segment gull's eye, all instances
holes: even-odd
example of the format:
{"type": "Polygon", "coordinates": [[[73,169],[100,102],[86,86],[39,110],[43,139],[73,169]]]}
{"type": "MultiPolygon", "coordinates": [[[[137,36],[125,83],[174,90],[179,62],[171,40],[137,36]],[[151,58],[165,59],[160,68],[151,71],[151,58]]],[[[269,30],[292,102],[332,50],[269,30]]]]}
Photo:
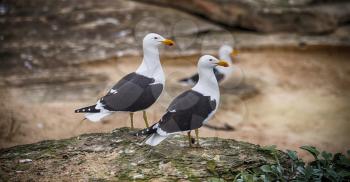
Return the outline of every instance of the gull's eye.
{"type": "Polygon", "coordinates": [[[209,59],[209,61],[213,61],[213,59],[209,59]]]}
{"type": "Polygon", "coordinates": [[[154,37],[154,39],[158,39],[158,37],[154,37]]]}

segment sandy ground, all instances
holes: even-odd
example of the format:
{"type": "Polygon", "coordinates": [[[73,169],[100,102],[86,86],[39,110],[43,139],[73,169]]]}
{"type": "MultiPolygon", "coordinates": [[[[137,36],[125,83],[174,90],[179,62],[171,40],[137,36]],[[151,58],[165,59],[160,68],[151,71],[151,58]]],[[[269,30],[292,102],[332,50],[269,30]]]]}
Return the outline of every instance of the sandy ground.
{"type": "MultiPolygon", "coordinates": [[[[234,126],[235,130],[229,132],[212,130],[207,128],[200,129],[200,135],[204,137],[213,136],[241,140],[262,145],[276,145],[281,149],[288,149],[297,150],[300,145],[311,145],[334,152],[344,152],[350,148],[350,112],[350,72],[349,51],[341,49],[323,49],[313,50],[300,50],[278,49],[242,51],[237,60],[237,72],[221,86],[222,95],[220,109],[210,123],[219,126],[227,123],[234,126]],[[232,92],[244,84],[255,86],[260,93],[245,99],[232,92]]],[[[84,133],[101,132],[108,132],[117,127],[130,126],[129,118],[127,113],[118,113],[99,123],[84,122],[79,124],[83,116],[73,113],[74,109],[96,102],[97,95],[102,96],[114,82],[127,73],[136,69],[139,63],[140,57],[130,57],[119,59],[114,59],[87,64],[75,69],[93,74],[106,74],[108,79],[97,88],[92,88],[93,92],[74,82],[62,85],[56,84],[51,86],[33,85],[22,87],[1,87],[1,101],[2,115],[0,125],[1,131],[0,148],[50,139],[57,139],[66,138],[84,133]],[[74,87],[79,89],[63,89],[74,87]]],[[[197,56],[191,57],[162,59],[167,79],[166,89],[158,103],[151,107],[148,111],[149,119],[153,122],[157,121],[173,97],[188,88],[180,85],[175,81],[179,78],[194,73],[197,56]]],[[[136,127],[144,127],[141,113],[135,113],[136,127]]]]}

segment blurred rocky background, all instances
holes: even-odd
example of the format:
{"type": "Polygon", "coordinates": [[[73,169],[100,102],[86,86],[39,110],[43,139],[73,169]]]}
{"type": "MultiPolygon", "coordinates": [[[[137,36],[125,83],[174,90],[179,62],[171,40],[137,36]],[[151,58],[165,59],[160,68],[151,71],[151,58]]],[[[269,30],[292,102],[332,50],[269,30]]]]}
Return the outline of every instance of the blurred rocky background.
{"type": "Polygon", "coordinates": [[[127,55],[139,55],[140,41],[145,31],[151,31],[158,32],[170,37],[183,38],[188,38],[190,43],[176,49],[168,49],[167,54],[185,55],[197,53],[201,48],[201,37],[206,36],[215,44],[219,44],[216,39],[229,31],[235,34],[236,47],[293,46],[319,45],[324,46],[348,46],[350,41],[349,35],[350,29],[350,2],[343,0],[238,0],[229,1],[217,0],[181,0],[177,1],[167,0],[126,1],[118,0],[109,1],[105,0],[47,1],[43,0],[23,1],[5,1],[0,3],[1,22],[1,47],[2,73],[10,72],[14,69],[20,68],[24,71],[29,69],[54,68],[127,55]]]}
{"type": "MultiPolygon", "coordinates": [[[[101,123],[85,123],[78,125],[83,116],[72,113],[74,109],[94,102],[123,75],[134,70],[140,62],[142,53],[141,42],[144,35],[148,32],[156,32],[164,36],[175,40],[177,46],[160,50],[167,78],[167,91],[158,104],[150,109],[151,120],[157,120],[171,99],[177,94],[185,89],[176,83],[176,79],[196,72],[195,64],[199,55],[206,53],[215,54],[222,43],[234,45],[241,53],[237,59],[237,71],[230,82],[222,87],[222,102],[220,111],[212,122],[218,125],[228,123],[234,127],[235,131],[227,132],[204,129],[203,136],[215,136],[238,139],[264,145],[275,144],[281,148],[296,148],[303,144],[311,144],[332,151],[344,151],[350,147],[349,139],[350,77],[350,2],[346,0],[179,0],[139,0],[135,1],[119,0],[33,0],[29,1],[13,0],[2,0],[0,7],[0,147],[6,147],[48,139],[65,138],[88,132],[105,132],[117,127],[128,126],[128,115],[118,114],[101,123]]],[[[136,125],[142,127],[141,115],[136,125]]]]}
{"type": "Polygon", "coordinates": [[[181,0],[177,1],[165,0],[138,0],[141,2],[151,2],[155,4],[171,7],[184,11],[197,16],[205,18],[215,23],[220,24],[229,28],[238,28],[244,30],[249,30],[257,32],[293,32],[303,34],[329,34],[337,32],[341,28],[345,28],[349,25],[350,5],[346,0],[255,0],[203,0],[205,1],[197,0],[181,0]]]}

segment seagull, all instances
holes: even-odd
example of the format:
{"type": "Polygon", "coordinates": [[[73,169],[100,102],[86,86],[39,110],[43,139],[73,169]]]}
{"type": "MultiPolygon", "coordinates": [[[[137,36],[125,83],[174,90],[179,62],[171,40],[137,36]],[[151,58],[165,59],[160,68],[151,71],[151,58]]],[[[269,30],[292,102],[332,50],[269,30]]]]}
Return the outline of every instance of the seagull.
{"type": "Polygon", "coordinates": [[[199,146],[198,130],[203,124],[207,123],[217,110],[219,103],[220,95],[218,83],[215,77],[214,71],[213,69],[217,66],[229,67],[229,64],[225,61],[221,61],[210,55],[205,55],[199,58],[198,65],[199,81],[193,88],[184,92],[175,98],[170,104],[165,113],[160,120],[160,121],[145,129],[139,131],[135,133],[136,136],[147,135],[149,136],[145,143],[154,147],[169,136],[181,132],[187,132],[189,140],[189,145],[191,148],[191,130],[195,130],[197,142],[197,146],[199,146]]]}
{"type": "Polygon", "coordinates": [[[115,112],[130,112],[131,128],[134,128],[133,119],[133,113],[139,111],[143,111],[143,118],[147,127],[149,126],[147,120],[146,109],[156,102],[163,90],[165,82],[165,76],[160,61],[158,47],[162,44],[170,46],[175,45],[172,40],[163,38],[163,37],[155,33],[148,33],[143,40],[143,59],[141,64],[135,72],[130,73],[125,76],[112,87],[107,94],[98,100],[96,104],[75,110],[75,113],[85,113],[85,118],[93,122],[98,122],[103,118],[115,112]]]}
{"type": "MultiPolygon", "coordinates": [[[[232,59],[231,58],[235,57],[238,55],[238,51],[230,46],[228,45],[222,45],[219,50],[219,58],[228,62],[230,66],[228,67],[220,67],[214,68],[214,73],[216,78],[219,83],[223,81],[229,77],[233,71],[232,63],[232,59]]],[[[197,83],[199,77],[198,74],[198,72],[190,77],[181,79],[178,81],[184,85],[193,85],[197,83]]]]}

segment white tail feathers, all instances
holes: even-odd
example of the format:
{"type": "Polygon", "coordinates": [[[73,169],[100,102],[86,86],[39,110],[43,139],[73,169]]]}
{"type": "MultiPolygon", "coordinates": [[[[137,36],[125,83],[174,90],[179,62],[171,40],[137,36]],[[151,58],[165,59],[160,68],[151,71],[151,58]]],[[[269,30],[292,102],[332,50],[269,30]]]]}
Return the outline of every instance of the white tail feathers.
{"type": "Polygon", "coordinates": [[[145,143],[152,146],[156,146],[157,145],[165,139],[168,137],[166,136],[162,136],[156,133],[152,134],[150,138],[146,140],[146,141],[145,143]]]}
{"type": "Polygon", "coordinates": [[[111,114],[111,112],[103,112],[99,113],[85,113],[85,118],[86,118],[90,121],[94,122],[98,122],[103,118],[111,114]]]}

